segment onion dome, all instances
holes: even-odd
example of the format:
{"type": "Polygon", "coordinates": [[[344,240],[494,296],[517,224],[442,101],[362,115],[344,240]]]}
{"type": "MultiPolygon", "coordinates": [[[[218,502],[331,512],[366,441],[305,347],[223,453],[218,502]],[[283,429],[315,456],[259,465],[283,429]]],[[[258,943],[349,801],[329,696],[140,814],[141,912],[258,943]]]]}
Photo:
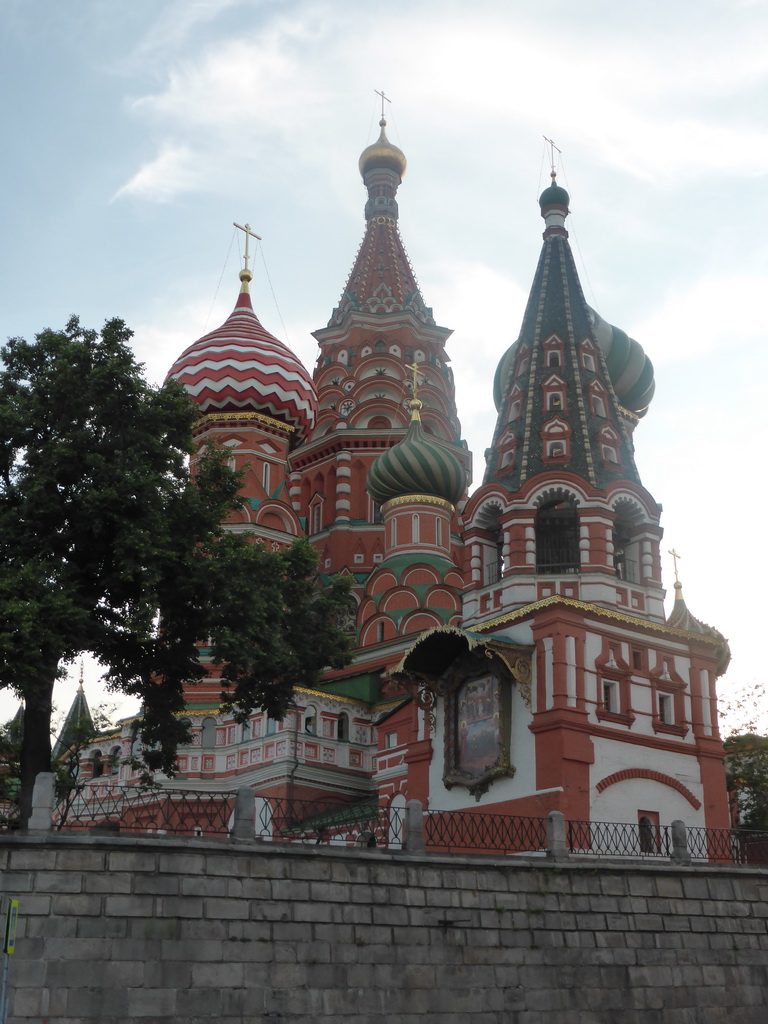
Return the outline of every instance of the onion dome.
{"type": "Polygon", "coordinates": [[[553,177],[553,182],[541,195],[539,199],[540,206],[543,211],[545,207],[555,205],[564,207],[568,209],[570,200],[569,193],[562,187],[557,184],[553,177]]]}
{"type": "Polygon", "coordinates": [[[671,627],[691,633],[695,633],[709,638],[718,642],[719,646],[717,662],[718,674],[722,675],[726,670],[731,658],[730,648],[725,637],[716,629],[703,623],[690,613],[683,596],[681,583],[677,580],[674,584],[675,594],[675,602],[667,623],[671,627]]]}
{"type": "Polygon", "coordinates": [[[419,413],[422,403],[417,399],[411,399],[412,418],[407,434],[400,442],[379,455],[370,468],[366,482],[366,489],[373,499],[381,504],[393,498],[408,495],[427,495],[440,498],[454,504],[459,501],[465,491],[465,473],[460,461],[450,450],[427,435],[422,426],[419,413]]]}
{"type": "MultiPolygon", "coordinates": [[[[655,379],[653,365],[640,344],[620,329],[608,323],[592,307],[586,306],[594,330],[595,338],[603,353],[610,380],[619,403],[625,409],[640,417],[645,415],[655,392],[655,379]]],[[[519,338],[504,354],[498,364],[494,378],[493,391],[496,408],[500,408],[509,374],[514,365],[519,343],[519,338]]]]}
{"type": "Polygon", "coordinates": [[[362,177],[365,178],[366,172],[383,168],[396,172],[402,180],[407,164],[405,156],[402,151],[388,140],[385,130],[387,121],[382,117],[379,123],[381,130],[378,140],[366,148],[361,155],[359,161],[359,169],[362,177]]]}
{"type": "Polygon", "coordinates": [[[640,344],[618,328],[608,323],[591,308],[587,307],[593,326],[596,339],[604,355],[609,376],[619,402],[623,407],[638,416],[644,416],[655,392],[655,382],[653,365],[640,344]]]}
{"type": "Polygon", "coordinates": [[[203,413],[251,411],[272,417],[295,428],[300,438],[305,438],[314,425],[317,405],[316,393],[310,375],[299,360],[287,346],[264,329],[254,312],[248,287],[253,273],[246,268],[239,274],[242,285],[234,310],[222,326],[201,338],[185,350],[172,366],[167,377],[179,380],[203,413]]]}

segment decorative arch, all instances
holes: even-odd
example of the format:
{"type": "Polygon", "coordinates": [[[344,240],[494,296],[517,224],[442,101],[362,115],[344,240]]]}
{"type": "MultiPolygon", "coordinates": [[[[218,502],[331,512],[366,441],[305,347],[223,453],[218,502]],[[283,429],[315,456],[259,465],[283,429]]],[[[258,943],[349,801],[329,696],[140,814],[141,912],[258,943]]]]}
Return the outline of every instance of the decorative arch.
{"type": "Polygon", "coordinates": [[[610,786],[625,781],[636,779],[640,779],[657,782],[674,789],[686,798],[694,809],[698,810],[702,805],[700,800],[682,783],[676,778],[657,771],[641,768],[627,769],[615,773],[601,780],[596,787],[596,791],[600,793],[610,786]]]}
{"type": "Polygon", "coordinates": [[[555,503],[567,503],[577,506],[582,502],[575,490],[562,486],[555,486],[544,490],[539,493],[533,501],[533,507],[540,508],[555,503]]]}

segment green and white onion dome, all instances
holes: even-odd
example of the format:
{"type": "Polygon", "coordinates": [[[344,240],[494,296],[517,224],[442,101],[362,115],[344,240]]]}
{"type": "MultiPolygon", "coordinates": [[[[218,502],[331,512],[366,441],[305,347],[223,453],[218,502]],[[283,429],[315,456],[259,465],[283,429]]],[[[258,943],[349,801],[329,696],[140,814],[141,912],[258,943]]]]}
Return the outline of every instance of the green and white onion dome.
{"type": "Polygon", "coordinates": [[[407,434],[400,442],[377,457],[367,474],[366,489],[373,499],[381,504],[397,497],[422,494],[440,498],[455,505],[462,498],[465,488],[465,474],[460,460],[450,450],[427,435],[422,425],[419,414],[421,402],[414,398],[411,402],[412,417],[407,434]]]}

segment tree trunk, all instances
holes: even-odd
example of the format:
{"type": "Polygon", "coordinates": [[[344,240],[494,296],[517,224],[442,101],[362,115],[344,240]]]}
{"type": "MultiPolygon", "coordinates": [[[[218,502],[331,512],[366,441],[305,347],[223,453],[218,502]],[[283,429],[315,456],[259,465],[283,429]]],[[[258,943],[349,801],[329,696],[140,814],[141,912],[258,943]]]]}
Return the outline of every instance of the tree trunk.
{"type": "Polygon", "coordinates": [[[51,771],[51,739],[50,735],[52,712],[53,674],[49,685],[44,684],[26,697],[23,720],[23,736],[20,760],[20,828],[26,828],[32,811],[32,795],[36,778],[39,773],[51,771]]]}

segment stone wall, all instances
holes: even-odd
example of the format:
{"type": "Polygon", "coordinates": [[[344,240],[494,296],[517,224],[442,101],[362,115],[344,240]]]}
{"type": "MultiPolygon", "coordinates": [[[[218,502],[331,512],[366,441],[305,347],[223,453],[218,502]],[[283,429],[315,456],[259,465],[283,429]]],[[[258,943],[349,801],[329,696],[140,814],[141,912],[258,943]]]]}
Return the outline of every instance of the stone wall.
{"type": "Polygon", "coordinates": [[[6,834],[0,842],[1,889],[20,900],[18,938],[10,969],[10,1021],[65,1024],[183,1021],[187,1024],[261,1022],[288,1024],[344,1021],[377,1024],[594,1024],[764,1024],[768,999],[768,869],[713,867],[571,859],[557,864],[543,858],[430,856],[251,842],[53,833],[39,836],[6,834]]]}

